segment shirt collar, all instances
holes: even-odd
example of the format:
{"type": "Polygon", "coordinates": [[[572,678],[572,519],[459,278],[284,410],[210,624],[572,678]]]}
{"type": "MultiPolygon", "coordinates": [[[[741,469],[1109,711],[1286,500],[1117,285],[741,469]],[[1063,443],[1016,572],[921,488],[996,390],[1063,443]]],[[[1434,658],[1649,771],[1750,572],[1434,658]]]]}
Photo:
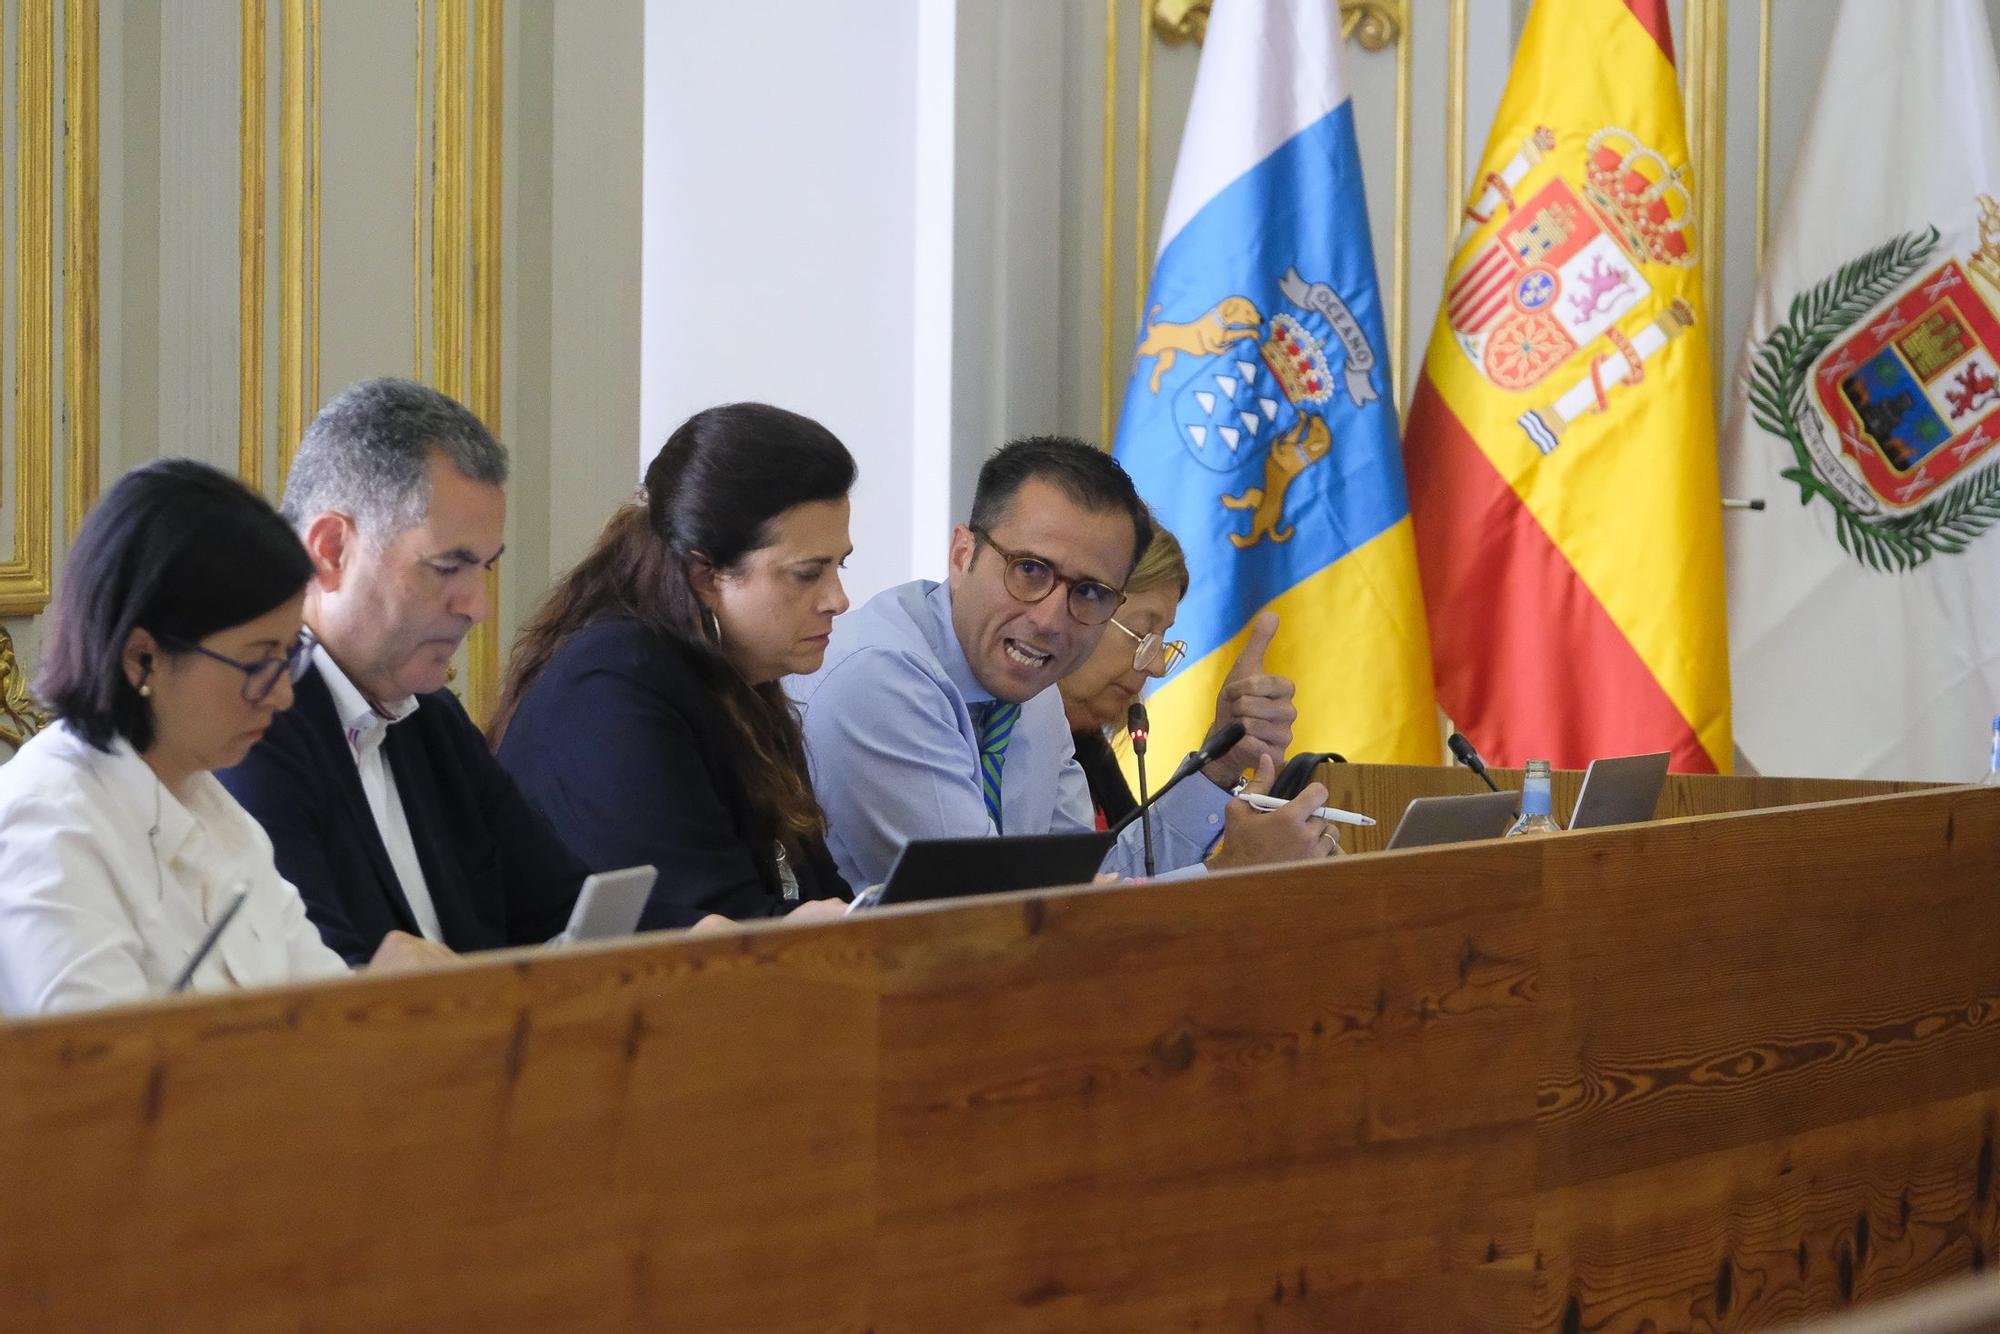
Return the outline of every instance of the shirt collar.
{"type": "Polygon", "coordinates": [[[384,704],[390,716],[384,717],[363,694],[320,642],[315,639],[312,649],[312,660],[328,689],[343,728],[354,745],[379,730],[407,718],[416,712],[420,702],[413,695],[393,704],[384,704]]]}
{"type": "Polygon", "coordinates": [[[940,582],[926,595],[925,602],[931,617],[931,624],[925,627],[929,641],[949,679],[969,705],[994,701],[995,696],[979,683],[971,668],[956,631],[952,614],[953,603],[949,582],[940,582]]]}
{"type": "MultiPolygon", "coordinates": [[[[108,754],[96,751],[66,724],[60,724],[87,761],[96,764],[106,785],[118,799],[119,806],[146,822],[157,853],[170,863],[197,829],[198,819],[166,785],[124,737],[113,738],[108,754]]],[[[208,773],[198,773],[192,776],[193,785],[216,781],[208,773]]]]}

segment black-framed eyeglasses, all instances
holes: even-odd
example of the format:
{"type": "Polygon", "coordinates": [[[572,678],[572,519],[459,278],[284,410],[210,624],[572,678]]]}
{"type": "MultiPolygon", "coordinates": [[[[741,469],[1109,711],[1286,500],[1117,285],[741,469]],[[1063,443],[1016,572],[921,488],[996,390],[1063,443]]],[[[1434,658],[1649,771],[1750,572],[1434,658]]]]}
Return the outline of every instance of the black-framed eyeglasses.
{"type": "Polygon", "coordinates": [[[1187,644],[1181,640],[1163,641],[1160,632],[1154,631],[1142,637],[1113,616],[1109,623],[1135,641],[1134,669],[1141,672],[1149,672],[1157,660],[1162,674],[1171,673],[1187,653],[1187,644]]]}
{"type": "Polygon", "coordinates": [[[261,703],[268,698],[281,676],[287,676],[295,685],[309,667],[311,641],[302,635],[284,654],[252,662],[244,662],[189,641],[162,639],[162,643],[174,651],[195,653],[234,668],[245,675],[241,698],[250,703],[261,703]]]}
{"type": "Polygon", "coordinates": [[[1091,626],[1101,625],[1109,621],[1126,599],[1126,594],[1099,581],[1060,574],[1047,559],[1032,553],[1010,550],[998,544],[985,529],[969,525],[976,538],[986,543],[1004,560],[1003,583],[1010,595],[1023,604],[1038,604],[1047,598],[1060,583],[1068,585],[1067,603],[1069,614],[1080,623],[1091,626]]]}

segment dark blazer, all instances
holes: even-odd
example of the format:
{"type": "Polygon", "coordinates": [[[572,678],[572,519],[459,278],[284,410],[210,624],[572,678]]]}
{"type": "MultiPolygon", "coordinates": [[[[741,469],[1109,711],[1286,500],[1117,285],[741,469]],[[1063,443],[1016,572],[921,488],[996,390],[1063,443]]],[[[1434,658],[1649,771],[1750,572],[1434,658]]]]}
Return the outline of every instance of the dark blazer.
{"type": "Polygon", "coordinates": [[[606,617],[569,639],[526,691],[503,736],[498,759],[567,843],[593,870],[650,862],[660,877],[642,923],[647,928],[688,926],[709,912],[737,919],[779,915],[809,899],[849,896],[822,839],[810,840],[791,866],[799,884],[799,901],[782,899],[770,842],[754,830],[738,759],[740,741],[685,648],[626,617],[606,617]]]}
{"type": "Polygon", "coordinates": [[[1101,729],[1093,728],[1072,733],[1076,757],[1084,772],[1100,827],[1107,827],[1135,809],[1137,804],[1113,748],[1101,729]]]}
{"type": "MultiPolygon", "coordinates": [[[[564,930],[584,873],[584,868],[519,794],[450,690],[420,697],[418,711],[390,728],[383,745],[447,946],[463,952],[542,942],[564,930]]],[[[353,963],[367,962],[389,929],[420,933],[367,802],[359,772],[328,688],[315,667],[295,686],[295,701],[239,765],[216,775],[262,825],[273,842],[278,869],[300,892],[326,943],[353,963]]]]}

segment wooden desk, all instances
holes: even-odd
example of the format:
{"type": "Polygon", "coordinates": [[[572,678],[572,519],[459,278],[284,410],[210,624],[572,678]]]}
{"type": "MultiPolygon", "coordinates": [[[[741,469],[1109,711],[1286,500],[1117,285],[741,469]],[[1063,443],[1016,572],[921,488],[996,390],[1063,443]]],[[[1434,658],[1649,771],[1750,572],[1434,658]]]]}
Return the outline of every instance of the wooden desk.
{"type": "MultiPolygon", "coordinates": [[[[1486,791],[1485,785],[1470,770],[1454,766],[1328,764],[1320,767],[1318,778],[1328,787],[1330,805],[1375,817],[1376,827],[1342,827],[1342,846],[1351,852],[1381,851],[1409,802],[1417,797],[1468,794],[1486,791]]],[[[1655,818],[1704,815],[1921,790],[1941,785],[1929,783],[1670,774],[1665,781],[1655,818]]],[[[1552,793],[1556,817],[1566,825],[1585,775],[1579,770],[1556,770],[1552,776],[1552,793]]],[[[1522,770],[1493,768],[1488,771],[1500,788],[1519,791],[1523,784],[1522,770]]]]}
{"type": "Polygon", "coordinates": [[[1177,884],[1068,891],[881,912],[838,924],[502,957],[425,977],[344,982],[0,1027],[0,1328],[13,1329],[1547,1329],[1748,1328],[1800,1318],[1977,1268],[2000,1244],[1992,1149],[2000,1096],[2000,793],[1954,789],[1362,858],[1177,884]]]}

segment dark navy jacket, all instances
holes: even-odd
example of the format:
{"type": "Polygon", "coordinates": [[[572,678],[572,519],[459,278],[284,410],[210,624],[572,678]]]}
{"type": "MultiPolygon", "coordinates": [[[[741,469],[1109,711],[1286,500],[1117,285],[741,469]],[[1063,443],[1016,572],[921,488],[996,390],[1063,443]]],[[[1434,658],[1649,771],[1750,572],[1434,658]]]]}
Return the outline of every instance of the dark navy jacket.
{"type": "Polygon", "coordinates": [[[847,889],[821,839],[812,839],[791,864],[801,892],[797,902],[781,898],[771,844],[756,834],[739,770],[739,737],[684,648],[625,617],[606,617],[566,641],[526,692],[498,747],[500,762],[573,850],[595,871],[649,862],[660,875],[641,927],[684,927],[710,912],[737,919],[779,915],[807,899],[847,896],[847,889]]]}
{"type": "MultiPolygon", "coordinates": [[[[522,797],[450,690],[421,697],[416,713],[390,727],[383,744],[446,944],[459,953],[542,942],[564,930],[585,873],[582,865],[522,797]]],[[[355,964],[366,962],[390,929],[420,934],[375,822],[332,696],[316,667],[297,683],[293,707],[275,717],[270,729],[240,765],[216,775],[262,825],[273,842],[278,870],[298,889],[326,944],[355,964]]]]}

